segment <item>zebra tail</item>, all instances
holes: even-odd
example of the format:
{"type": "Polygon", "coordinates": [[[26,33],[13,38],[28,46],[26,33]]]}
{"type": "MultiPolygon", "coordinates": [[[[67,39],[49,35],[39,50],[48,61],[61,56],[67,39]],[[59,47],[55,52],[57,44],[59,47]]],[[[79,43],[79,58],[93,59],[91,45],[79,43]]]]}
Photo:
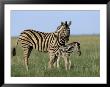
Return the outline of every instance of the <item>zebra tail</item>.
{"type": "Polygon", "coordinates": [[[16,54],[16,50],[15,46],[12,50],[12,55],[15,56],[16,54]]]}
{"type": "Polygon", "coordinates": [[[18,43],[19,40],[18,39],[16,46],[16,47],[13,48],[12,51],[12,55],[15,56],[16,56],[16,48],[17,47],[18,43]]]}

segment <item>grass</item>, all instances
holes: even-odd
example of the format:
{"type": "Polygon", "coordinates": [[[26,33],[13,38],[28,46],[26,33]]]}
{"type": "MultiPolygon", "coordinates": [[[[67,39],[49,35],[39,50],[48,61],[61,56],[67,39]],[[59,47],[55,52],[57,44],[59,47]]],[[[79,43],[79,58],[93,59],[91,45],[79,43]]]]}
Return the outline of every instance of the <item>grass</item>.
{"type": "MultiPolygon", "coordinates": [[[[70,57],[72,62],[72,66],[71,70],[67,71],[66,71],[64,67],[64,63],[63,58],[60,62],[60,69],[56,69],[56,68],[50,70],[46,67],[48,67],[48,63],[49,59],[48,53],[39,52],[34,49],[33,50],[30,56],[29,61],[29,70],[27,73],[23,60],[23,51],[19,44],[16,49],[17,53],[16,56],[11,56],[11,76],[14,77],[99,77],[100,75],[100,36],[98,35],[83,35],[79,36],[70,36],[70,38],[69,42],[75,41],[79,41],[81,45],[82,56],[74,55],[72,54],[70,57]]],[[[15,46],[17,38],[13,37],[11,39],[11,48],[13,48],[15,46]]]]}

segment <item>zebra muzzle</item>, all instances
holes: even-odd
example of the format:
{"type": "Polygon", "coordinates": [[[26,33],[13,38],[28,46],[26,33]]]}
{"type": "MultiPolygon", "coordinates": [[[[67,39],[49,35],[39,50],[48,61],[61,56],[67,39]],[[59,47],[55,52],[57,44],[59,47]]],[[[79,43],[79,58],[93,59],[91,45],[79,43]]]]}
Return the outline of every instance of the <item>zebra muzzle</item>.
{"type": "Polygon", "coordinates": [[[78,51],[79,56],[81,56],[81,51],[78,51]]]}

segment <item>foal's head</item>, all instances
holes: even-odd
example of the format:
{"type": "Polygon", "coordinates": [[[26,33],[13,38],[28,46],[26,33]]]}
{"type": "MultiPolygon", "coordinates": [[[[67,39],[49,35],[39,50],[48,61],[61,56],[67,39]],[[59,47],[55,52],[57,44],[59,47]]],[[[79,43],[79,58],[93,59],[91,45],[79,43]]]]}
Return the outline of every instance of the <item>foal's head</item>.
{"type": "Polygon", "coordinates": [[[79,42],[71,42],[73,43],[68,44],[72,46],[73,50],[73,52],[74,52],[78,53],[79,57],[81,55],[80,44],[79,42]]]}

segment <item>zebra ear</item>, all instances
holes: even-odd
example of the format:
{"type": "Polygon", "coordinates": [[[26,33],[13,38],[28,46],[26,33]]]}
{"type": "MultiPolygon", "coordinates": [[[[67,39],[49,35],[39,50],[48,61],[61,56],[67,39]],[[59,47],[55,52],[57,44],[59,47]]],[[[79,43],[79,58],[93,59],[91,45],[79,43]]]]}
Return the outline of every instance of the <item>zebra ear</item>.
{"type": "Polygon", "coordinates": [[[78,41],[74,43],[78,44],[76,45],[80,45],[80,42],[78,41]]]}
{"type": "Polygon", "coordinates": [[[62,25],[65,23],[61,22],[61,26],[62,25]]]}
{"type": "Polygon", "coordinates": [[[78,41],[78,45],[80,45],[80,41],[78,41]]]}
{"type": "Polygon", "coordinates": [[[67,25],[67,21],[65,21],[65,25],[67,25]]]}
{"type": "Polygon", "coordinates": [[[71,24],[71,21],[69,21],[68,26],[72,25],[71,24]]]}
{"type": "Polygon", "coordinates": [[[76,41],[75,46],[78,46],[78,43],[76,41]]]}

